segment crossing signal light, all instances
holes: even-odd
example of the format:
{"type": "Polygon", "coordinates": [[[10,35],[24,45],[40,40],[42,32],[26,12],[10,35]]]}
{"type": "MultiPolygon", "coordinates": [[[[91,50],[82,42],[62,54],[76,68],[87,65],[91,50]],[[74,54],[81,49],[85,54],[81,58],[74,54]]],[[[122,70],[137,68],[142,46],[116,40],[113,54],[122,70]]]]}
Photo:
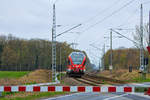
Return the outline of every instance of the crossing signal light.
{"type": "Polygon", "coordinates": [[[147,49],[150,55],[150,46],[147,46],[147,49]]]}

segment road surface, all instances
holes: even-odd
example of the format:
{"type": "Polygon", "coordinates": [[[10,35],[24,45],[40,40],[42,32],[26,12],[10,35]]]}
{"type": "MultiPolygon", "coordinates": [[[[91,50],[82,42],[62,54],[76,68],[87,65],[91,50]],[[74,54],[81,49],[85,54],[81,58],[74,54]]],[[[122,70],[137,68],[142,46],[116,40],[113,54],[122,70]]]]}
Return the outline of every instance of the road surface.
{"type": "Polygon", "coordinates": [[[44,100],[150,100],[150,97],[148,96],[146,96],[142,94],[135,94],[131,93],[133,94],[123,93],[92,93],[88,92],[90,93],[77,93],[69,95],[57,97],[45,99],[41,99],[44,100]]]}
{"type": "MultiPolygon", "coordinates": [[[[44,100],[150,100],[150,96],[144,95],[144,93],[97,93],[90,92],[86,93],[77,93],[69,95],[68,95],[57,97],[50,98],[46,99],[41,99],[44,100]]],[[[150,82],[144,82],[146,83],[141,83],[125,84],[120,86],[134,86],[138,87],[141,86],[150,87],[150,82]]]]}

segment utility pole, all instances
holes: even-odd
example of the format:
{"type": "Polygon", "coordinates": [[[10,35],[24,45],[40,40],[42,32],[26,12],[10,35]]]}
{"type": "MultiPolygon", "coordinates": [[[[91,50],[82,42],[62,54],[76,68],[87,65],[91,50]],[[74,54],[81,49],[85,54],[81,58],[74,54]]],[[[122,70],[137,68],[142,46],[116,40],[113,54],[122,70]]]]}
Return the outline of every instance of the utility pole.
{"type": "Polygon", "coordinates": [[[102,52],[101,65],[102,70],[106,69],[105,68],[105,43],[103,46],[102,52]]]}
{"type": "Polygon", "coordinates": [[[60,46],[60,67],[59,65],[60,69],[59,67],[60,74],[59,72],[60,76],[60,83],[61,81],[61,66],[62,68],[61,59],[61,44],[60,46]]]}
{"type": "Polygon", "coordinates": [[[143,6],[141,3],[141,6],[140,11],[141,9],[140,16],[140,66],[143,71],[142,72],[142,79],[146,79],[146,76],[144,62],[144,55],[143,42],[143,6]]]}
{"type": "Polygon", "coordinates": [[[105,70],[105,45],[104,43],[103,52],[103,70],[105,70]]]}
{"type": "Polygon", "coordinates": [[[52,81],[55,81],[56,77],[56,22],[55,9],[55,4],[53,4],[53,20],[52,33],[52,81]]]}
{"type": "Polygon", "coordinates": [[[112,71],[113,67],[112,62],[112,55],[113,57],[112,52],[113,54],[112,49],[112,29],[110,29],[110,64],[109,69],[112,74],[112,71]]]}
{"type": "Polygon", "coordinates": [[[101,71],[101,67],[100,69],[101,63],[100,64],[101,60],[101,58],[99,61],[99,72],[101,71]]]}
{"type": "Polygon", "coordinates": [[[150,10],[149,12],[149,47],[150,45],[150,10]]]}

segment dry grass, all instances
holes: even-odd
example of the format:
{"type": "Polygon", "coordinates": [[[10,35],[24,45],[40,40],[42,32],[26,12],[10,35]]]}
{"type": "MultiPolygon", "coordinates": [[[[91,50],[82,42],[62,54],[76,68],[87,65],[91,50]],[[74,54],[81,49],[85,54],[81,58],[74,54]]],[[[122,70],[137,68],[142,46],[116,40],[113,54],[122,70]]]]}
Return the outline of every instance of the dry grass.
{"type": "Polygon", "coordinates": [[[136,70],[131,71],[133,72],[128,72],[130,71],[123,69],[119,69],[121,70],[116,70],[111,73],[109,72],[111,71],[104,71],[97,74],[101,76],[102,76],[116,79],[124,81],[130,81],[139,77],[139,73],[138,72],[140,71],[136,70]]]}
{"type": "Polygon", "coordinates": [[[0,79],[0,85],[6,85],[4,86],[15,85],[30,84],[37,83],[42,83],[51,82],[51,75],[52,77],[51,72],[52,71],[48,70],[38,69],[40,70],[36,70],[32,72],[31,72],[28,74],[20,78],[8,78],[0,79]]]}
{"type": "Polygon", "coordinates": [[[45,70],[39,69],[41,70],[37,70],[28,74],[29,75],[25,75],[25,76],[20,78],[19,81],[22,83],[44,83],[52,81],[51,80],[51,75],[52,77],[51,72],[50,70],[45,70]]]}

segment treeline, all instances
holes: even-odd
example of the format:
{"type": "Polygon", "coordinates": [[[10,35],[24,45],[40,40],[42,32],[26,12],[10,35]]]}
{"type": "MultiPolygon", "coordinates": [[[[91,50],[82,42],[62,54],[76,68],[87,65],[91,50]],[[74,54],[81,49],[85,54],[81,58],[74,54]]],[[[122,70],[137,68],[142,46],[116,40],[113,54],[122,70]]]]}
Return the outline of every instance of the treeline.
{"type": "MultiPolygon", "coordinates": [[[[133,69],[139,69],[140,65],[140,50],[135,48],[130,48],[128,49],[119,49],[113,50],[113,61],[112,59],[113,64],[113,68],[116,69],[128,69],[130,65],[131,67],[132,65],[133,69]]],[[[109,69],[110,61],[110,52],[111,54],[110,49],[108,52],[107,50],[107,54],[106,52],[104,59],[105,57],[105,69],[109,69]]],[[[147,51],[145,50],[144,54],[146,58],[147,57],[148,57],[150,61],[150,57],[147,51]]],[[[150,69],[149,66],[148,64],[148,69],[150,69]]]]}
{"type": "MultiPolygon", "coordinates": [[[[9,36],[0,36],[0,70],[17,71],[31,70],[40,69],[51,69],[52,61],[52,45],[51,41],[43,40],[39,39],[35,39],[27,40],[18,38],[11,35],[7,35],[9,36]]],[[[67,60],[68,55],[73,51],[80,51],[78,50],[74,50],[65,42],[63,43],[57,42],[57,47],[56,45],[57,53],[56,57],[57,59],[57,70],[66,70],[67,60]],[[60,65],[60,60],[61,58],[61,63],[60,65]],[[61,53],[61,57],[60,58],[60,53],[61,53]],[[60,51],[61,49],[61,52],[60,51]]],[[[92,69],[90,67],[90,62],[88,58],[87,63],[88,69],[92,69]]]]}

